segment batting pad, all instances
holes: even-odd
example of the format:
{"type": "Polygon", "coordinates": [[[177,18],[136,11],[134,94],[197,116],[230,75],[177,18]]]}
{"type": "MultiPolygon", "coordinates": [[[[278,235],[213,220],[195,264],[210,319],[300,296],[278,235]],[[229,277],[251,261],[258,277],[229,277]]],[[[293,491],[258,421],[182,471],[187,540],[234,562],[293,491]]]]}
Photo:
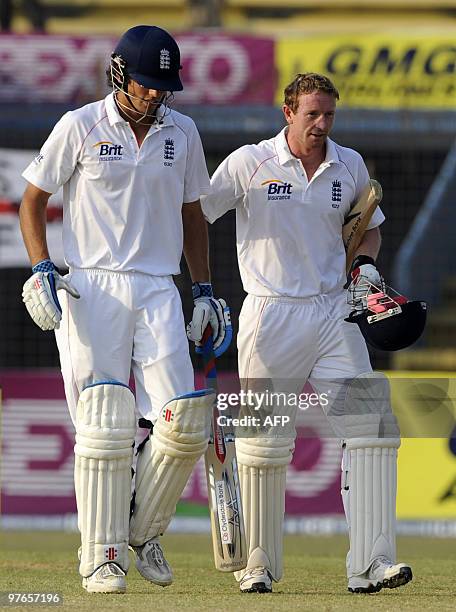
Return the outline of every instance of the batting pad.
{"type": "Polygon", "coordinates": [[[211,390],[203,390],[174,398],[165,404],[154,426],[152,438],[142,448],[137,460],[135,487],[135,502],[130,524],[130,545],[139,546],[165,531],[175,511],[176,506],[196,462],[204,454],[208,443],[212,413],[216,393],[211,390]]]}
{"type": "Polygon", "coordinates": [[[101,565],[108,562],[115,562],[126,572],[129,566],[128,549],[128,528],[131,487],[131,469],[136,428],[134,396],[128,387],[120,383],[108,383],[100,382],[85,388],[79,398],[76,413],[75,478],[75,485],[78,513],[78,524],[81,535],[81,554],[79,571],[83,577],[89,576],[101,565]]]}
{"type": "Polygon", "coordinates": [[[283,573],[283,525],[285,501],[286,469],[291,460],[294,447],[294,438],[237,438],[236,449],[244,516],[248,560],[246,568],[234,574],[239,582],[247,571],[259,566],[268,568],[274,580],[279,582],[283,573]]]}
{"type": "Polygon", "coordinates": [[[400,445],[400,438],[357,438],[346,440],[342,463],[342,497],[350,535],[350,550],[347,556],[347,574],[349,578],[365,573],[376,558],[385,556],[394,563],[396,558],[396,499],[397,477],[397,450],[400,445]]]}

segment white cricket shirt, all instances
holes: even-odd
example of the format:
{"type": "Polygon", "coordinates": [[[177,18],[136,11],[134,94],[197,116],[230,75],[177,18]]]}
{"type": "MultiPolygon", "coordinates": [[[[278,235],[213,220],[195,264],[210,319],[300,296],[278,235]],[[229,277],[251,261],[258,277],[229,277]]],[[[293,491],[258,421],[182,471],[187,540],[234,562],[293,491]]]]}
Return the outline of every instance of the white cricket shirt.
{"type": "MultiPolygon", "coordinates": [[[[246,145],[235,151],[222,162],[213,175],[211,194],[202,198],[202,207],[207,220],[212,223],[230,209],[236,209],[237,247],[241,278],[246,292],[258,296],[279,296],[306,297],[341,291],[345,282],[345,251],[342,239],[342,227],[351,203],[358,198],[369,179],[368,171],[362,158],[356,151],[343,147],[328,139],[326,157],[309,182],[301,161],[293,156],[287,144],[285,127],[277,136],[254,145],[246,145]]],[[[385,217],[378,207],[368,227],[370,229],[380,225],[385,217]]]]}
{"type": "Polygon", "coordinates": [[[195,201],[211,189],[199,133],[192,119],[173,110],[165,117],[161,126],[152,126],[140,148],[129,124],[119,114],[112,93],[104,99],[65,114],[55,127],[36,158],[22,174],[25,179],[45,192],[54,193],[63,185],[63,244],[65,259],[69,266],[75,268],[99,268],[116,271],[136,271],[154,275],[178,274],[183,245],[182,204],[195,201]]]}

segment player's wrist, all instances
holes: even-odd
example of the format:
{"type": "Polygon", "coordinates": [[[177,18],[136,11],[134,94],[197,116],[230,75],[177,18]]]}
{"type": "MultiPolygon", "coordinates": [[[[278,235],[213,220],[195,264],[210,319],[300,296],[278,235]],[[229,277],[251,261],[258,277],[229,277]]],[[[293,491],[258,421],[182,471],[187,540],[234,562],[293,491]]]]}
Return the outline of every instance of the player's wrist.
{"type": "Polygon", "coordinates": [[[192,291],[193,299],[196,300],[199,298],[205,297],[212,298],[213,294],[212,283],[208,282],[194,282],[192,285],[192,291]]]}
{"type": "Polygon", "coordinates": [[[376,266],[375,260],[370,256],[366,255],[360,255],[356,256],[353,262],[351,267],[351,271],[363,265],[373,265],[375,268],[376,266]]]}
{"type": "Polygon", "coordinates": [[[52,261],[48,258],[42,260],[36,264],[32,267],[32,271],[33,273],[40,272],[52,272],[57,271],[58,273],[58,269],[52,261]]]}

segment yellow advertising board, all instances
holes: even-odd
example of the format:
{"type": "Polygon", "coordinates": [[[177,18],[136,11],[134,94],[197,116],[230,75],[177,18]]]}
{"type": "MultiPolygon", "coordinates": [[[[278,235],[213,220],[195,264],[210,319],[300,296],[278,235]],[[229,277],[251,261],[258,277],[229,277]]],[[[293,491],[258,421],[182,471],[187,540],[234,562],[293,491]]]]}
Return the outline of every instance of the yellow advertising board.
{"type": "Polygon", "coordinates": [[[277,104],[282,104],[284,87],[300,72],[320,72],[331,78],[339,90],[341,99],[339,104],[348,107],[389,109],[407,109],[456,110],[456,30],[453,34],[447,30],[443,32],[412,34],[400,31],[369,33],[319,35],[302,38],[287,38],[276,40],[276,64],[278,71],[278,87],[276,95],[277,104]]]}
{"type": "Polygon", "coordinates": [[[401,446],[399,450],[397,512],[399,519],[456,519],[456,375],[420,372],[389,372],[392,405],[399,422],[402,438],[401,446]]]}
{"type": "Polygon", "coordinates": [[[448,439],[404,438],[399,451],[398,476],[397,514],[399,519],[434,519],[439,518],[456,519],[456,456],[451,452],[448,439]]]}

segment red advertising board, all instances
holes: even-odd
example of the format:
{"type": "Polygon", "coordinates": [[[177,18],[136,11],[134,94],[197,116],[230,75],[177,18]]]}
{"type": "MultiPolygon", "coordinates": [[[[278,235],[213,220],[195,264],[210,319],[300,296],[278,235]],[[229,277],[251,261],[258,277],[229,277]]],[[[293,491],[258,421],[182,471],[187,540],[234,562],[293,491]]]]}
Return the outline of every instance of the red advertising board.
{"type": "Polygon", "coordinates": [[[273,105],[277,79],[274,67],[274,41],[269,38],[262,38],[224,34],[184,34],[176,37],[181,49],[182,57],[184,91],[176,96],[179,103],[204,103],[212,105],[251,104],[260,104],[273,105]]]}
{"type": "MultiPolygon", "coordinates": [[[[0,36],[0,102],[19,102],[23,103],[52,102],[83,104],[100,98],[108,93],[105,72],[117,38],[109,36],[77,37],[39,34],[22,35],[4,34],[0,36]]],[[[181,51],[184,91],[176,96],[179,103],[232,105],[230,104],[273,104],[277,81],[274,67],[274,40],[269,38],[224,34],[184,34],[176,35],[181,51]]]]}
{"type": "MultiPolygon", "coordinates": [[[[73,481],[74,452],[74,429],[65,404],[62,381],[59,373],[53,371],[44,373],[2,372],[0,376],[3,397],[2,424],[2,510],[4,515],[60,515],[76,512],[73,481]]],[[[326,430],[325,418],[317,407],[312,413],[306,412],[305,427],[298,424],[298,435],[293,461],[288,474],[286,501],[286,511],[288,515],[320,515],[343,513],[340,497],[340,445],[338,440],[321,433],[326,430]]],[[[204,463],[199,461],[184,491],[183,501],[207,504],[204,463]]],[[[233,385],[235,374],[221,374],[221,384],[227,386],[233,385]]],[[[203,387],[202,379],[197,376],[197,387],[203,387]]]]}

